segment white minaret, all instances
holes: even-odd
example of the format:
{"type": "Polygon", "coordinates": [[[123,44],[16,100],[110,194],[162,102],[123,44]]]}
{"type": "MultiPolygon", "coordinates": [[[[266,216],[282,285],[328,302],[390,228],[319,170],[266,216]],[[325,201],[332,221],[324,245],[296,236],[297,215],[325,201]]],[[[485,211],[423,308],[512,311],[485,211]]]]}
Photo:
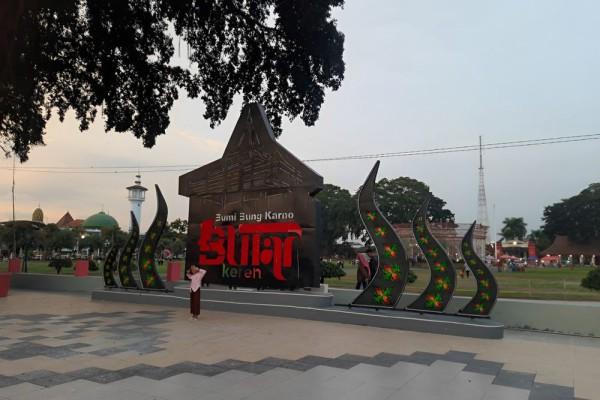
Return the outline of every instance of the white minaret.
{"type": "MultiPolygon", "coordinates": [[[[139,225],[141,225],[141,212],[142,204],[145,200],[145,193],[148,189],[142,186],[141,185],[141,177],[138,173],[134,182],[135,184],[132,186],[127,187],[128,193],[128,199],[131,204],[131,210],[134,214],[139,225]]],[[[130,220],[129,227],[130,232],[131,230],[132,226],[130,220]]]]}

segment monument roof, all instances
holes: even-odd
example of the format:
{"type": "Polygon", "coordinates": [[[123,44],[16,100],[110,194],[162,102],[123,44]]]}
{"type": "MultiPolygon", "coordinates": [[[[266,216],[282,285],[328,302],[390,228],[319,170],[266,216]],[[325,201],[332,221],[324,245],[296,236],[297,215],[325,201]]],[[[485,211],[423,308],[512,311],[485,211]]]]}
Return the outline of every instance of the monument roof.
{"type": "Polygon", "coordinates": [[[197,196],[246,191],[263,191],[274,189],[306,188],[307,192],[315,194],[323,188],[323,178],[297,158],[290,152],[277,142],[263,107],[256,103],[251,103],[244,106],[223,155],[221,159],[214,161],[181,176],[179,182],[179,194],[189,197],[193,195],[197,196]]]}

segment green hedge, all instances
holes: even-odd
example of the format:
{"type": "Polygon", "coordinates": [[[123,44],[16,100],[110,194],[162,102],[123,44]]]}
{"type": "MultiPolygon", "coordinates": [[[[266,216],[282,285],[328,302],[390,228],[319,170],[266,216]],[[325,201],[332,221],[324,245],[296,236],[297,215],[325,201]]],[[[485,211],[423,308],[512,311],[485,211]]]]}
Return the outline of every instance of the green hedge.
{"type": "Polygon", "coordinates": [[[62,259],[56,258],[58,259],[51,259],[48,265],[50,268],[57,269],[68,268],[72,268],[73,265],[72,260],[68,259],[62,259]]]}
{"type": "Polygon", "coordinates": [[[588,273],[586,277],[582,279],[581,286],[587,288],[596,290],[600,290],[600,268],[595,268],[588,272],[588,273]]]}
{"type": "Polygon", "coordinates": [[[417,275],[411,270],[410,269],[408,275],[407,279],[408,283],[412,283],[416,281],[417,279],[417,275]]]}
{"type": "Polygon", "coordinates": [[[343,268],[338,266],[336,263],[330,262],[323,262],[322,260],[321,265],[321,276],[324,278],[340,278],[346,275],[346,273],[343,269],[343,268]]]}

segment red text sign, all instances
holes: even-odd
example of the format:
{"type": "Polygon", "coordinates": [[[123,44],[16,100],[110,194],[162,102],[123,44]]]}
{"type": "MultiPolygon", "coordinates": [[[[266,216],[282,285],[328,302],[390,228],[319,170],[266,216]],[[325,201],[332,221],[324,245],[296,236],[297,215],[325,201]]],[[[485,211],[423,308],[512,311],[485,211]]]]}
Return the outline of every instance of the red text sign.
{"type": "Polygon", "coordinates": [[[272,265],[274,277],[280,281],[285,281],[281,268],[291,268],[293,263],[293,241],[302,237],[301,227],[295,223],[239,224],[237,231],[233,225],[215,226],[213,219],[203,221],[200,225],[200,238],[198,242],[200,252],[199,259],[199,266],[219,266],[226,264],[233,266],[249,266],[272,265]]]}

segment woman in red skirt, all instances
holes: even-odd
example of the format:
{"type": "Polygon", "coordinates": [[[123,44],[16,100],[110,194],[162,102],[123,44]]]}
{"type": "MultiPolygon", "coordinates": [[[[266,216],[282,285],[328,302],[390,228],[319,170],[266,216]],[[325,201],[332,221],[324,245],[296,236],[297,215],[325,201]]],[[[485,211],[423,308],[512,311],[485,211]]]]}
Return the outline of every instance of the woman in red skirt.
{"type": "Polygon", "coordinates": [[[190,279],[190,308],[191,314],[193,319],[197,320],[200,313],[200,289],[204,275],[206,274],[206,271],[197,267],[196,265],[192,265],[189,270],[187,274],[188,279],[190,279]]]}

